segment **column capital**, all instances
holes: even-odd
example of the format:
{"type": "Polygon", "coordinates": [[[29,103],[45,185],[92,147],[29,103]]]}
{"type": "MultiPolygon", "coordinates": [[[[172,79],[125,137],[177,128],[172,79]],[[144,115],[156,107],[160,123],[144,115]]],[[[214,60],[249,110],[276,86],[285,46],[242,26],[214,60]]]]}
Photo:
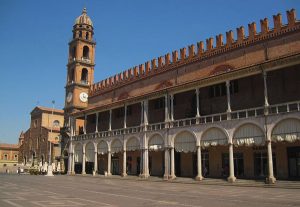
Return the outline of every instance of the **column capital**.
{"type": "Polygon", "coordinates": [[[263,69],[262,68],[262,72],[263,76],[267,76],[267,71],[263,69]]]}
{"type": "Polygon", "coordinates": [[[230,80],[226,80],[226,86],[229,87],[230,85],[230,80]]]}

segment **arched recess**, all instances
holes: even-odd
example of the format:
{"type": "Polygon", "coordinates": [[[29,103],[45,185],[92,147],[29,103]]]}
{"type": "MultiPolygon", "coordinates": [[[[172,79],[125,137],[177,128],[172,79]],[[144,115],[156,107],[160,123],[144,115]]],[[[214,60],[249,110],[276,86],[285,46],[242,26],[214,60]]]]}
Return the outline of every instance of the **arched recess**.
{"type": "Polygon", "coordinates": [[[95,154],[94,156],[95,151],[94,144],[90,142],[87,144],[86,145],[85,151],[86,155],[86,161],[89,162],[94,162],[95,158],[95,154]]]}
{"type": "Polygon", "coordinates": [[[98,154],[101,154],[102,155],[107,153],[108,151],[108,146],[106,142],[102,140],[102,142],[101,140],[97,146],[97,150],[98,154]]]}
{"type": "Polygon", "coordinates": [[[130,137],[126,143],[126,151],[135,151],[140,149],[140,145],[139,140],[135,137],[131,137],[131,139],[130,137]]]}
{"type": "Polygon", "coordinates": [[[164,147],[164,141],[162,136],[158,134],[153,135],[149,140],[148,143],[148,149],[152,151],[162,150],[164,147]]]}
{"type": "Polygon", "coordinates": [[[191,152],[195,152],[196,150],[196,140],[195,136],[191,133],[187,131],[183,131],[176,135],[175,139],[174,140],[174,147],[177,152],[184,152],[186,153],[191,152]]]}
{"type": "Polygon", "coordinates": [[[41,156],[41,162],[43,166],[45,162],[45,157],[43,153],[41,156]]]}
{"type": "Polygon", "coordinates": [[[88,46],[84,46],[83,49],[83,58],[88,59],[89,59],[89,47],[88,46]]]}
{"type": "Polygon", "coordinates": [[[111,146],[111,153],[117,153],[122,151],[122,144],[120,140],[118,139],[116,139],[112,141],[111,146]]]}
{"type": "Polygon", "coordinates": [[[81,74],[81,82],[83,83],[87,83],[88,81],[88,70],[85,68],[83,68],[81,74]]]}
{"type": "Polygon", "coordinates": [[[76,144],[74,151],[74,159],[75,163],[82,163],[83,156],[81,155],[83,155],[82,152],[83,154],[82,150],[82,146],[79,142],[78,144],[76,144]]]}
{"type": "Polygon", "coordinates": [[[277,142],[281,141],[294,142],[298,140],[300,140],[300,120],[295,118],[287,118],[289,119],[285,119],[276,124],[272,131],[271,137],[272,141],[277,142]]]}
{"type": "Polygon", "coordinates": [[[233,140],[233,144],[237,146],[241,146],[243,145],[247,146],[256,145],[264,145],[265,143],[265,137],[264,133],[261,128],[254,124],[250,123],[246,123],[239,127],[234,133],[233,140]]]}
{"type": "Polygon", "coordinates": [[[163,137],[159,134],[154,134],[154,135],[150,137],[148,141],[149,159],[149,174],[152,176],[163,176],[164,170],[164,150],[163,152],[164,146],[164,141],[163,137]]]}
{"type": "Polygon", "coordinates": [[[71,50],[71,52],[70,50],[72,60],[76,58],[76,46],[74,46],[71,50]]]}
{"type": "Polygon", "coordinates": [[[74,80],[74,68],[72,68],[69,70],[68,79],[69,83],[72,83],[74,80]]]}
{"type": "Polygon", "coordinates": [[[69,167],[68,164],[68,157],[69,155],[68,150],[64,150],[63,153],[63,159],[62,170],[61,168],[62,172],[66,173],[67,172],[69,167]]]}
{"type": "Polygon", "coordinates": [[[66,157],[68,157],[68,151],[66,150],[63,151],[63,156],[66,157]]]}
{"type": "Polygon", "coordinates": [[[205,148],[205,147],[221,145],[226,145],[228,142],[228,138],[224,132],[220,129],[216,127],[211,127],[213,128],[210,128],[204,132],[201,138],[200,145],[201,143],[201,147],[205,148]]]}

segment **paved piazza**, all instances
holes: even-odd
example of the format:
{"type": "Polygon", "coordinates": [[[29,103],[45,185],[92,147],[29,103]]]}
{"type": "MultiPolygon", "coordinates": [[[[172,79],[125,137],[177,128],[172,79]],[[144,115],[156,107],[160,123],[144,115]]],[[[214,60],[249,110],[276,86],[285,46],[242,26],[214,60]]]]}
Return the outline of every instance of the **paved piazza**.
{"type": "Polygon", "coordinates": [[[32,207],[39,206],[43,207],[48,206],[52,207],[57,206],[61,207],[70,206],[74,207],[79,206],[100,206],[98,207],[126,206],[130,207],[139,206],[147,207],[154,206],[198,206],[209,207],[220,206],[224,207],[243,206],[263,206],[267,207],[300,206],[300,189],[287,189],[255,187],[221,186],[213,185],[189,184],[162,182],[139,181],[116,179],[110,179],[98,177],[68,176],[56,176],[52,177],[23,175],[6,175],[2,174],[0,177],[0,207],[7,207],[12,206],[16,207],[25,206],[32,207]]]}

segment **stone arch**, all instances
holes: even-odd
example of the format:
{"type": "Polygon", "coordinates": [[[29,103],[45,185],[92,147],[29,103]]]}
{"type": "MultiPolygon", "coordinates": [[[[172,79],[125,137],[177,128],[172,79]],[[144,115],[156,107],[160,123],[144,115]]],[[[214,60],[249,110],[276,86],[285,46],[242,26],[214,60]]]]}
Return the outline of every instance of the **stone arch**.
{"type": "Polygon", "coordinates": [[[160,150],[162,150],[164,147],[164,140],[163,138],[160,134],[156,133],[150,137],[148,141],[148,149],[151,150],[155,151],[160,150]]]}
{"type": "Polygon", "coordinates": [[[130,137],[126,142],[126,151],[135,151],[140,149],[140,144],[139,139],[133,136],[134,137],[130,137]]]}
{"type": "Polygon", "coordinates": [[[196,145],[197,139],[195,135],[189,131],[185,130],[180,132],[174,137],[174,147],[177,152],[184,152],[186,153],[191,152],[195,152],[196,150],[196,145]]]}
{"type": "Polygon", "coordinates": [[[211,146],[224,145],[228,144],[228,139],[229,141],[228,135],[224,129],[219,127],[214,126],[205,130],[202,135],[200,140],[201,147],[207,147],[211,146]]]}
{"type": "Polygon", "coordinates": [[[251,122],[247,123],[244,123],[237,127],[233,133],[233,143],[238,146],[243,145],[249,146],[252,145],[264,145],[265,141],[265,137],[264,130],[259,126],[258,125],[251,122]]]}
{"type": "Polygon", "coordinates": [[[46,162],[44,154],[42,154],[41,157],[41,161],[42,165],[46,162]]]}
{"type": "Polygon", "coordinates": [[[68,157],[68,153],[69,154],[67,150],[65,150],[64,149],[63,154],[64,157],[68,157]]]}
{"type": "Polygon", "coordinates": [[[98,143],[97,148],[98,155],[99,154],[103,154],[101,155],[108,153],[108,145],[106,141],[102,140],[98,143]]]}
{"type": "Polygon", "coordinates": [[[83,150],[82,145],[81,143],[77,143],[74,148],[74,161],[78,163],[82,163],[83,155],[83,150]]]}
{"type": "Polygon", "coordinates": [[[85,45],[83,48],[83,58],[89,59],[90,54],[89,53],[89,47],[85,45]]]}
{"type": "Polygon", "coordinates": [[[81,72],[81,82],[84,83],[88,83],[88,70],[85,68],[83,68],[81,72]]]}
{"type": "Polygon", "coordinates": [[[94,154],[95,152],[95,148],[93,143],[92,142],[88,142],[85,146],[86,161],[89,162],[94,162],[95,158],[94,154]]]}
{"type": "Polygon", "coordinates": [[[273,128],[271,134],[271,140],[275,142],[281,141],[294,142],[298,140],[300,140],[300,119],[296,118],[284,118],[276,123],[273,128]]]}
{"type": "Polygon", "coordinates": [[[111,143],[111,153],[116,153],[121,152],[123,148],[122,145],[122,141],[121,143],[120,139],[114,139],[111,143]]]}

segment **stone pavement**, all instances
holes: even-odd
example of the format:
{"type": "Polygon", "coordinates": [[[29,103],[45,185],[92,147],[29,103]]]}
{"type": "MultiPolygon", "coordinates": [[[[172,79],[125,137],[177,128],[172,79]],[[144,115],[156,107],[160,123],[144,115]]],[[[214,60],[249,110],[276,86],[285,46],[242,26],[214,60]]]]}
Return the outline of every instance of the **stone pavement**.
{"type": "Polygon", "coordinates": [[[142,181],[138,181],[131,177],[125,179],[121,179],[117,177],[108,178],[104,178],[100,176],[67,176],[61,175],[52,177],[28,175],[10,175],[0,174],[0,207],[18,207],[25,206],[36,207],[40,206],[45,207],[91,206],[110,207],[114,206],[135,207],[141,206],[145,207],[160,206],[166,206],[213,207],[217,206],[228,207],[243,206],[247,207],[254,206],[267,207],[300,206],[300,189],[269,188],[257,187],[229,186],[211,185],[191,184],[172,182],[163,182],[158,180],[142,181]]]}
{"type": "Polygon", "coordinates": [[[144,179],[140,178],[137,176],[130,176],[122,177],[117,175],[113,175],[109,177],[106,177],[102,175],[98,175],[94,176],[90,175],[75,175],[78,176],[91,177],[95,178],[99,177],[107,179],[118,179],[127,180],[156,182],[165,182],[176,183],[204,185],[209,185],[230,186],[251,187],[277,188],[296,189],[300,189],[300,181],[298,181],[278,180],[275,184],[267,184],[262,180],[255,180],[237,179],[236,182],[232,183],[227,182],[227,180],[223,179],[206,178],[201,181],[196,181],[196,180],[192,178],[176,177],[176,179],[166,181],[162,179],[164,178],[158,177],[149,177],[148,179],[144,179]]]}

